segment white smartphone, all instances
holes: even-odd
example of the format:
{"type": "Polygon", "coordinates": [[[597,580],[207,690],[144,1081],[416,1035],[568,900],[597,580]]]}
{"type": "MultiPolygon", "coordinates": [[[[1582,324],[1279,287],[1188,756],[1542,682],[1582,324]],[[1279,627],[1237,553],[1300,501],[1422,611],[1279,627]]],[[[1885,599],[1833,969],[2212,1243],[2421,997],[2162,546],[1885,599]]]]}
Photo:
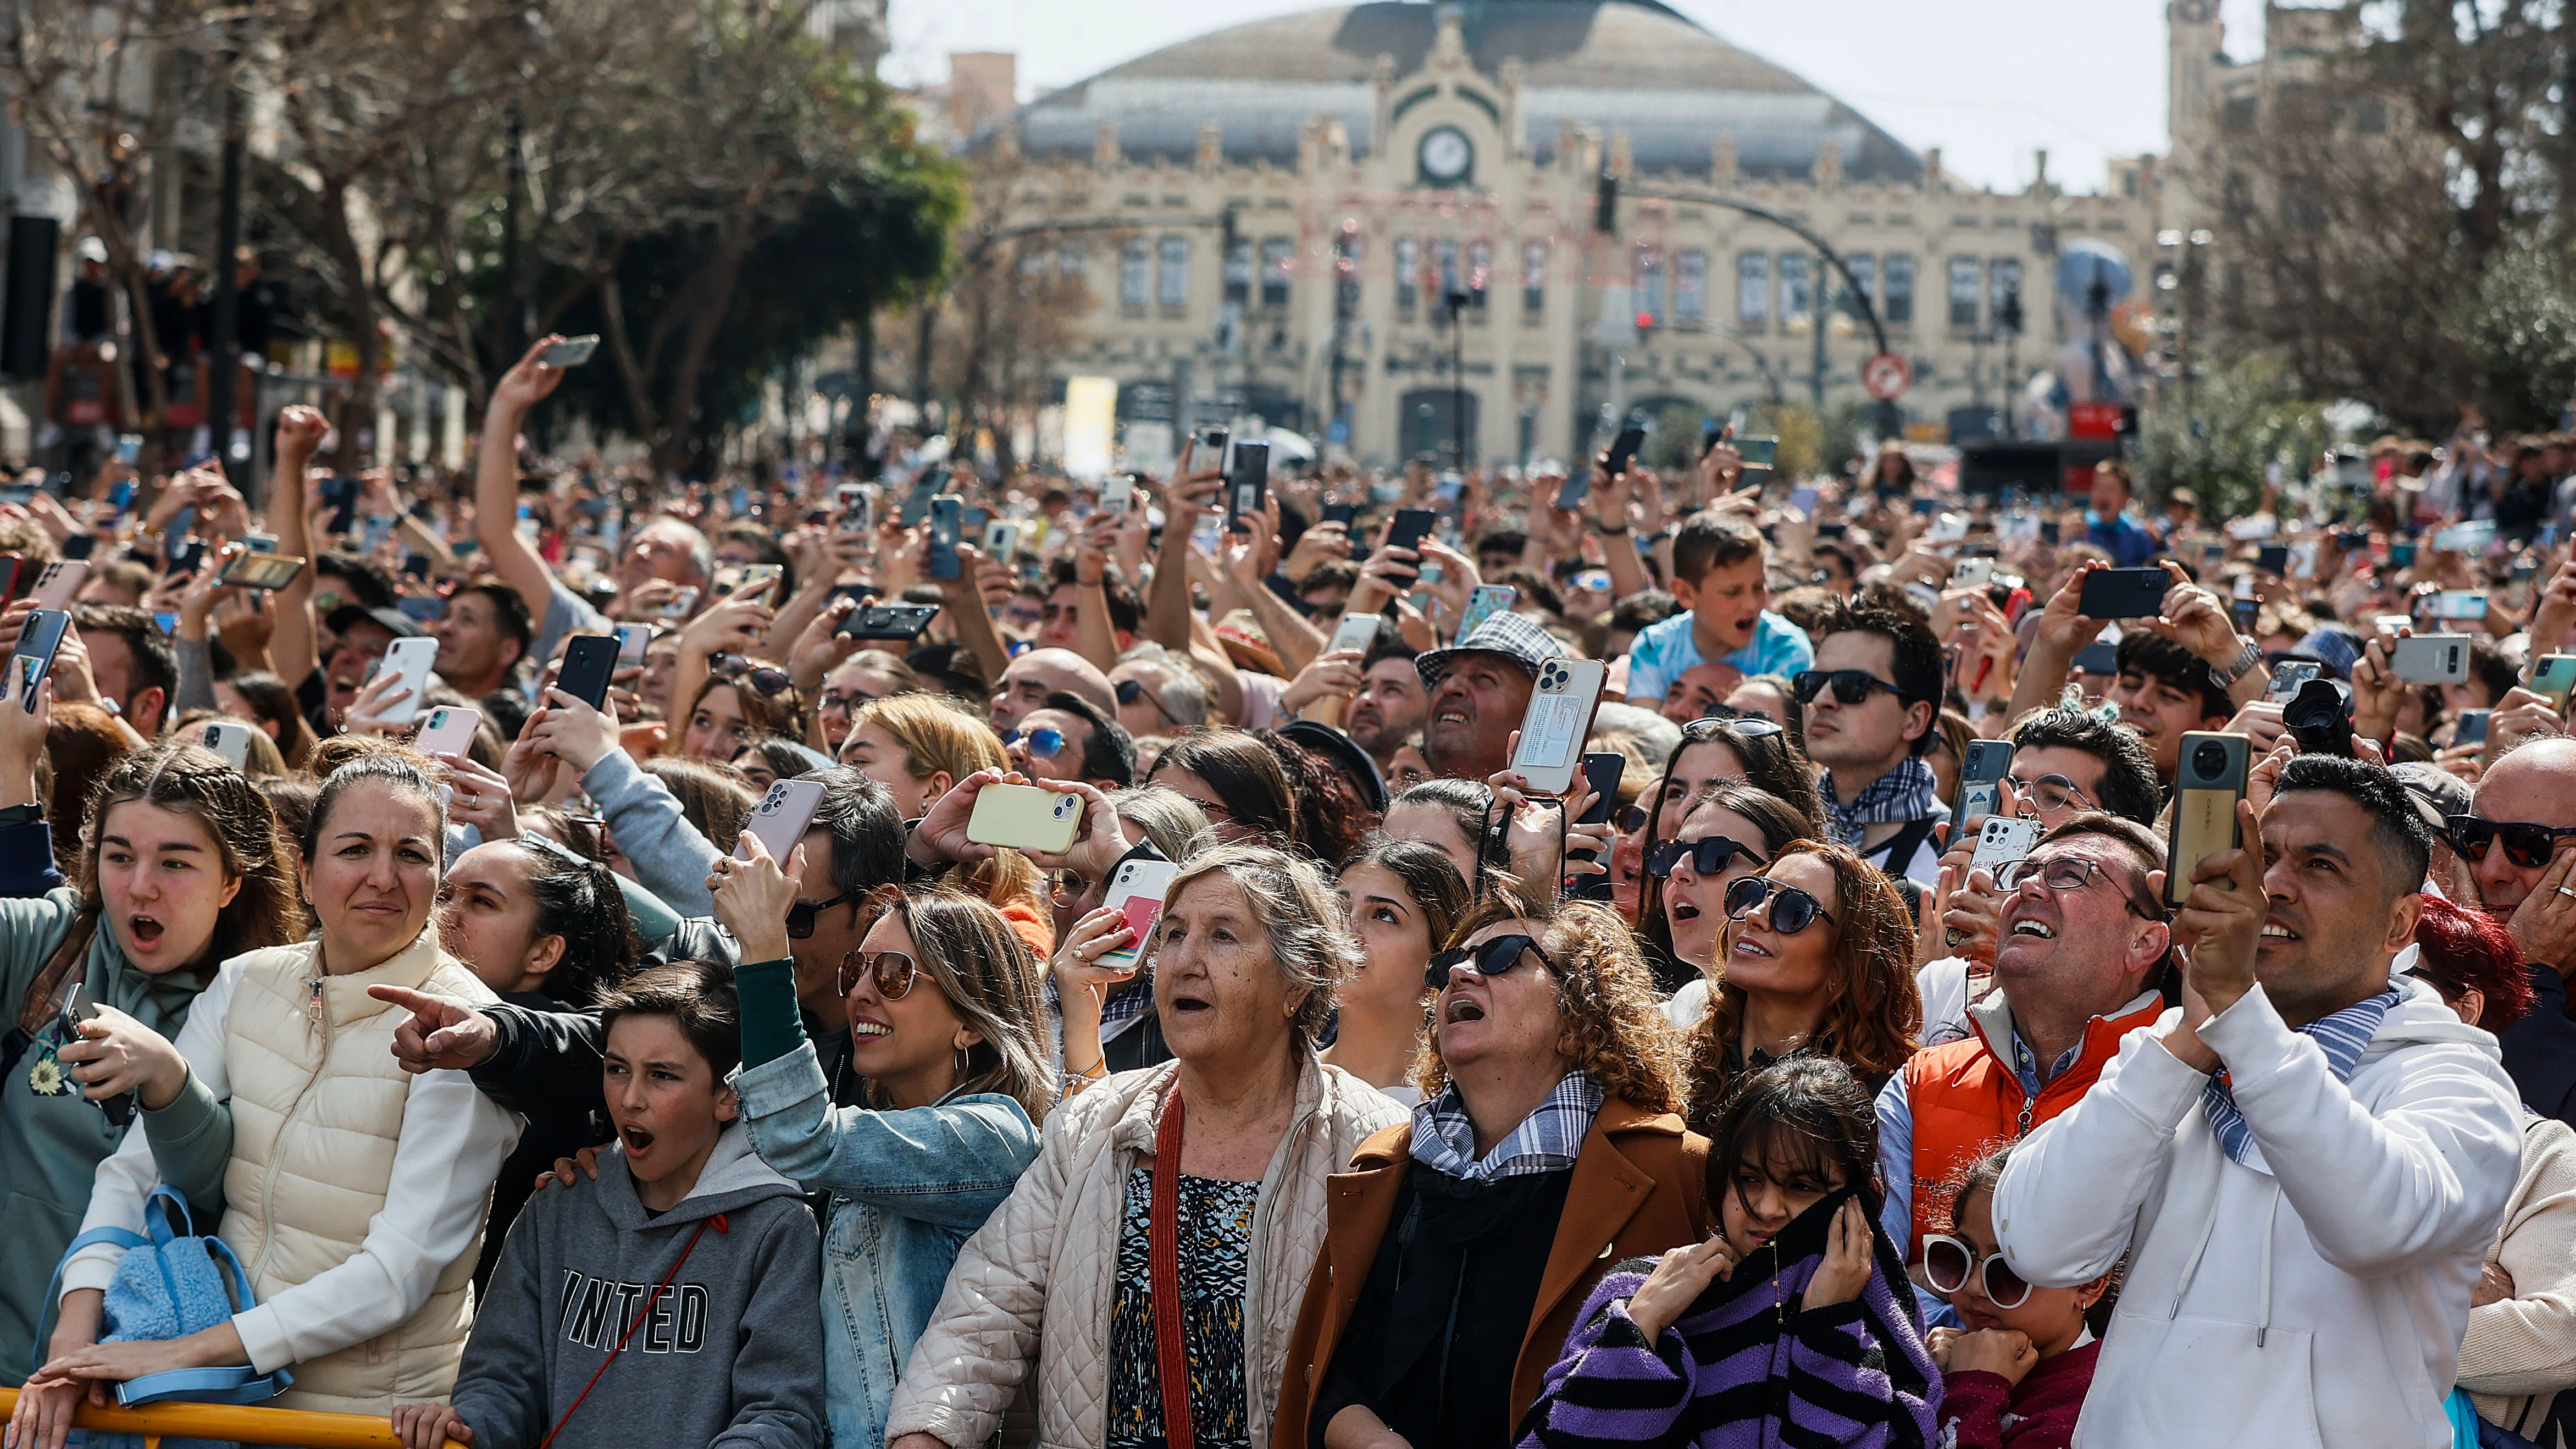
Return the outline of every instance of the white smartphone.
{"type": "Polygon", "coordinates": [[[1994,560],[1986,557],[1973,557],[1960,560],[1954,567],[1949,586],[1953,588],[1984,587],[1990,582],[1994,569],[1994,560]]]}
{"type": "Polygon", "coordinates": [[[431,710],[425,723],[413,742],[414,748],[427,755],[452,754],[463,755],[468,752],[482,720],[481,711],[468,707],[439,706],[431,710]]]}
{"type": "Polygon", "coordinates": [[[220,755],[237,771],[245,771],[250,749],[250,726],[222,721],[207,721],[200,742],[204,747],[220,755]]]}
{"type": "Polygon", "coordinates": [[[89,561],[82,559],[59,559],[47,564],[29,596],[39,609],[67,609],[74,596],[84,583],[89,569],[89,561]]]}
{"type": "Polygon", "coordinates": [[[618,642],[617,667],[622,668],[642,666],[653,633],[649,626],[628,624],[618,626],[616,632],[618,642]]]}
{"type": "Polygon", "coordinates": [[[1374,644],[1381,630],[1382,616],[1374,613],[1358,614],[1345,613],[1339,620],[1325,652],[1366,651],[1374,644]]]}
{"type": "Polygon", "coordinates": [[[1600,693],[1606,680],[1607,665],[1595,660],[1561,657],[1543,662],[1522,723],[1520,742],[1509,767],[1526,778],[1532,794],[1563,797],[1571,790],[1579,774],[1582,752],[1600,693]]]}
{"type": "Polygon", "coordinates": [[[1136,480],[1132,474],[1118,474],[1105,480],[1100,497],[1101,511],[1122,514],[1132,509],[1136,489],[1136,480]]]}
{"type": "Polygon", "coordinates": [[[1113,874],[1104,898],[1104,906],[1121,909],[1136,938],[1134,944],[1102,953],[1091,964],[1108,970],[1134,970],[1167,891],[1180,868],[1176,863],[1158,860],[1132,859],[1121,863],[1113,874]]]}
{"type": "Polygon", "coordinates": [[[982,541],[982,548],[988,558],[1008,561],[1016,551],[1021,525],[1014,521],[997,519],[987,523],[982,541]]]}
{"type": "Polygon", "coordinates": [[[406,638],[393,640],[380,663],[379,672],[396,672],[402,679],[407,696],[388,706],[382,720],[391,725],[409,725],[417,717],[438,650],[438,641],[433,638],[406,638]]]}
{"type": "Polygon", "coordinates": [[[2041,831],[2040,821],[1991,815],[1986,818],[1971,860],[1970,868],[1998,872],[2005,865],[2025,858],[2037,842],[2041,831]]]}
{"type": "MultiPolygon", "coordinates": [[[[754,812],[748,830],[783,869],[806,830],[822,798],[824,782],[790,779],[774,781],[754,812]]],[[[734,852],[737,858],[750,859],[745,848],[738,843],[734,852]]]]}

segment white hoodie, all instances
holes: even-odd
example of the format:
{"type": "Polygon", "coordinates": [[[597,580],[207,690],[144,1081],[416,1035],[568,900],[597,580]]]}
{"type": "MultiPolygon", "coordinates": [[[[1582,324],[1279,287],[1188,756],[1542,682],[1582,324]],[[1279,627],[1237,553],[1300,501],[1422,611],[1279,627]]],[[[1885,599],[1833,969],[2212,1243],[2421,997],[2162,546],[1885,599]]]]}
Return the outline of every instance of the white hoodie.
{"type": "Polygon", "coordinates": [[[2011,1266],[2039,1285],[2076,1285],[2108,1272],[2126,1251],[2130,1265],[2074,1439],[2076,1446],[2449,1446],[2453,1437],[2444,1412],[2483,1254],[2497,1231],[2519,1167],[2521,1110],[2491,1034],[2466,1025],[2428,989],[2399,977],[2403,999],[2386,1014],[2347,1085],[2336,1081],[2315,1041],[2288,1028],[2259,985],[2199,1031],[2222,1060],[2263,1170],[2228,1160],[2199,1105],[2208,1077],[2177,1061],[2158,1038],[2181,1014],[2168,1010],[2155,1030],[2132,1033],[2089,1094],[2020,1143],[1997,1187],[1992,1217],[2011,1266]]]}

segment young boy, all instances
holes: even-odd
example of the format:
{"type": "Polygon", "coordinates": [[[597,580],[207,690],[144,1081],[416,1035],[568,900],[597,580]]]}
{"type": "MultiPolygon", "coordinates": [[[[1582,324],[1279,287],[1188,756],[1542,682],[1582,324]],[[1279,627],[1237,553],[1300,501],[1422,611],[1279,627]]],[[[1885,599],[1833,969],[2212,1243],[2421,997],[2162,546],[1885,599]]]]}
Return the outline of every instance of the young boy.
{"type": "Polygon", "coordinates": [[[739,1012],[731,975],[704,962],[681,962],[639,973],[601,1003],[605,1091],[620,1150],[601,1156],[596,1178],[534,1196],[513,1225],[473,1329],[450,1404],[401,1404],[391,1414],[396,1435],[411,1449],[438,1449],[443,1436],[480,1449],[536,1449],[554,1430],[557,1449],[660,1443],[794,1449],[825,1444],[818,1229],[796,1186],[754,1155],[726,1077],[739,1061],[739,1012]]]}
{"type": "Polygon", "coordinates": [[[1790,677],[1812,665],[1813,649],[1804,631],[1768,609],[1764,540],[1756,529],[1743,521],[1704,511],[1685,519],[1673,542],[1671,593],[1687,609],[1640,632],[1630,648],[1627,703],[1654,708],[1683,673],[1704,663],[1721,663],[1745,675],[1770,672],[1790,677]]]}

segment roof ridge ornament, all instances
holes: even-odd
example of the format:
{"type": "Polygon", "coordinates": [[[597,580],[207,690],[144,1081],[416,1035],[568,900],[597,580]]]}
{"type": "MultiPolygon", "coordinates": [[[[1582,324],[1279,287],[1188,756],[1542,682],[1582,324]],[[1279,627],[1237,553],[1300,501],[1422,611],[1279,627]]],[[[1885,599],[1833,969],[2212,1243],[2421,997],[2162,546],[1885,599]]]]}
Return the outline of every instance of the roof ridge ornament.
{"type": "Polygon", "coordinates": [[[1433,45],[1426,62],[1425,70],[1439,72],[1451,72],[1472,69],[1463,34],[1463,6],[1456,0],[1441,0],[1436,9],[1436,31],[1433,45]]]}

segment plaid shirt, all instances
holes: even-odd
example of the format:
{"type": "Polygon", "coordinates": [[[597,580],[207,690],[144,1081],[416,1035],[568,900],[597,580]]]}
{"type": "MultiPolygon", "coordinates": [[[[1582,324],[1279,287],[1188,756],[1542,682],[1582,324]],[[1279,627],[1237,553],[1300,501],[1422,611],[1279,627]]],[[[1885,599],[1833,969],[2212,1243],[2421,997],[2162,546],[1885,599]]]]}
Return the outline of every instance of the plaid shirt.
{"type": "MultiPolygon", "coordinates": [[[[2402,993],[2394,988],[2294,1030],[2316,1040],[2336,1081],[2348,1084],[2366,1047],[2389,1011],[2402,1000],[2402,993]]],[[[2201,1094],[2204,1113],[2225,1154],[2236,1163],[2263,1171],[2268,1169],[2232,1096],[2224,1071],[2213,1076],[2201,1094]]]]}
{"type": "Polygon", "coordinates": [[[1474,1127],[1454,1084],[1414,1108],[1410,1155],[1424,1166],[1454,1178],[1477,1182],[1560,1171],[1573,1167],[1594,1119],[1607,1097],[1603,1089],[1584,1073],[1566,1074],[1551,1094],[1481,1160],[1474,1157],[1474,1127]]]}
{"type": "MultiPolygon", "coordinates": [[[[1856,849],[1861,847],[1864,827],[1870,824],[1910,822],[1931,817],[1940,811],[1935,779],[1928,765],[1918,756],[1909,756],[1865,788],[1847,805],[1838,801],[1830,772],[1818,772],[1818,793],[1840,842],[1856,849]]],[[[1905,862],[1890,862],[1889,874],[1903,872],[1905,862]]]]}

